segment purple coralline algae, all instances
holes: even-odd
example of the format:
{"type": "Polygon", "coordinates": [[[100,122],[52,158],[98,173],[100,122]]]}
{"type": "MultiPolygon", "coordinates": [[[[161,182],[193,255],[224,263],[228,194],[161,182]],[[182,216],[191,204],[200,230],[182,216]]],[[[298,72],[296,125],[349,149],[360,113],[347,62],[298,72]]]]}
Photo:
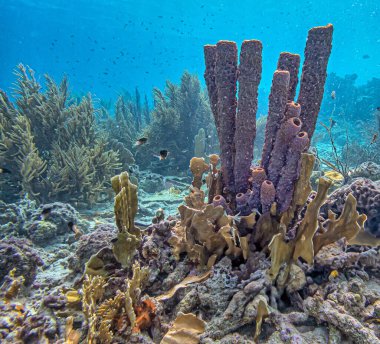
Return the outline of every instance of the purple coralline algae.
{"type": "Polygon", "coordinates": [[[32,284],[36,276],[38,267],[44,266],[44,263],[39,256],[37,251],[32,248],[32,243],[27,239],[11,237],[0,242],[0,282],[8,275],[11,270],[15,269],[15,276],[24,276],[26,285],[28,286],[32,284]]]}

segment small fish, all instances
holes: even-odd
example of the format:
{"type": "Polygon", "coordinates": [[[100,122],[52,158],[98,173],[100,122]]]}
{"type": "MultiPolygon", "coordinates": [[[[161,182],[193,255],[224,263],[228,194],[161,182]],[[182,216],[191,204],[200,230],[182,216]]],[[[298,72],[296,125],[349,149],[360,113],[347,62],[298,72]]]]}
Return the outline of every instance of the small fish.
{"type": "Polygon", "coordinates": [[[367,54],[365,54],[361,57],[364,59],[368,59],[371,57],[367,54]]]}
{"type": "Polygon", "coordinates": [[[371,139],[370,145],[374,144],[377,140],[378,136],[378,133],[375,133],[373,136],[372,141],[371,139]]]}
{"type": "Polygon", "coordinates": [[[135,142],[135,146],[140,146],[146,143],[148,139],[145,137],[143,137],[139,139],[135,142]]]}
{"type": "Polygon", "coordinates": [[[376,110],[379,111],[380,111],[380,107],[377,107],[376,110]]]}
{"type": "Polygon", "coordinates": [[[158,160],[165,160],[167,157],[169,153],[167,150],[160,150],[159,155],[153,155],[158,158],[160,159],[158,160]]]}
{"type": "Polygon", "coordinates": [[[330,119],[331,123],[330,121],[331,125],[331,129],[332,128],[338,123],[333,119],[330,119]]]}
{"type": "Polygon", "coordinates": [[[9,169],[5,168],[0,168],[0,175],[2,173],[6,173],[11,174],[11,171],[9,169]]]}
{"type": "Polygon", "coordinates": [[[336,92],[333,90],[331,93],[331,97],[333,100],[336,99],[336,92]]]}
{"type": "Polygon", "coordinates": [[[19,312],[22,313],[26,312],[25,311],[25,309],[23,305],[17,304],[19,305],[14,305],[14,309],[19,312]]]}
{"type": "Polygon", "coordinates": [[[48,217],[51,212],[52,208],[46,208],[42,210],[40,217],[43,222],[47,217],[48,217]]]}

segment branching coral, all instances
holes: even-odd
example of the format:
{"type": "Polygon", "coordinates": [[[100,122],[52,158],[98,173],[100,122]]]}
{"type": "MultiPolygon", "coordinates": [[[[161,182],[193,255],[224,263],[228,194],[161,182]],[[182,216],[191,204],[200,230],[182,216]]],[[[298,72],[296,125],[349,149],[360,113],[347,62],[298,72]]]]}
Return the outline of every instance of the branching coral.
{"type": "Polygon", "coordinates": [[[82,199],[87,202],[96,202],[104,191],[110,177],[119,170],[119,155],[116,150],[108,150],[108,138],[96,128],[96,115],[90,95],[86,96],[78,104],[69,98],[67,78],[64,78],[59,86],[48,76],[46,76],[46,91],[42,92],[42,87],[37,81],[32,70],[19,64],[16,74],[18,78],[15,93],[16,101],[14,106],[3,91],[0,95],[0,164],[12,171],[18,181],[23,192],[40,200],[46,200],[50,197],[66,201],[69,194],[75,200],[82,199]]]}
{"type": "Polygon", "coordinates": [[[165,92],[158,89],[154,89],[154,107],[152,111],[152,119],[149,125],[144,131],[143,136],[148,137],[148,142],[137,151],[136,158],[138,164],[144,167],[151,167],[158,173],[162,173],[163,169],[174,171],[185,169],[194,152],[190,147],[194,147],[194,137],[202,127],[206,132],[206,137],[213,134],[209,130],[211,114],[207,101],[207,95],[202,91],[200,83],[197,77],[185,72],[182,76],[180,85],[176,85],[167,80],[165,92]],[[156,161],[152,161],[152,155],[157,154],[160,149],[167,149],[170,153],[169,157],[164,162],[156,161]],[[171,156],[176,158],[171,161],[171,156]]]}
{"type": "MultiPolygon", "coordinates": [[[[131,150],[140,130],[136,124],[135,118],[137,117],[135,111],[139,107],[136,98],[136,103],[133,103],[132,100],[128,100],[125,96],[121,96],[116,100],[115,111],[115,115],[111,116],[108,112],[104,113],[101,120],[99,120],[100,126],[109,134],[109,147],[114,150],[119,152],[120,160],[124,166],[134,164],[135,162],[134,157],[131,150]]],[[[145,107],[145,112],[149,113],[149,109],[145,107]]]]}
{"type": "Polygon", "coordinates": [[[139,265],[135,264],[133,268],[133,274],[132,279],[126,279],[124,291],[118,290],[113,298],[104,300],[105,289],[107,285],[106,280],[100,276],[90,276],[86,275],[82,289],[83,294],[82,301],[83,311],[89,323],[87,337],[88,343],[98,343],[98,337],[101,343],[111,343],[116,333],[123,330],[122,323],[129,327],[129,335],[132,332],[137,332],[150,325],[149,320],[154,316],[156,307],[152,301],[148,299],[141,300],[141,291],[148,277],[148,271],[146,268],[140,269],[139,265]]]}

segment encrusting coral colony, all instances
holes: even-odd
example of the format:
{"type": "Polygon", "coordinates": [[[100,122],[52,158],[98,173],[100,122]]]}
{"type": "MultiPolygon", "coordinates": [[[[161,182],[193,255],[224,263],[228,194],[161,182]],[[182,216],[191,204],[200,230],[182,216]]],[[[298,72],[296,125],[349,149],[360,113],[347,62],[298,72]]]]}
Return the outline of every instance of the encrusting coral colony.
{"type": "MultiPolygon", "coordinates": [[[[309,31],[300,81],[298,98],[295,102],[300,62],[299,54],[281,53],[272,82],[262,155],[257,166],[252,166],[258,102],[258,91],[262,70],[262,43],[256,40],[247,40],[242,43],[239,62],[237,44],[228,40],[205,46],[205,78],[212,112],[220,144],[220,157],[214,153],[205,160],[202,139],[206,135],[202,129],[197,135],[196,156],[189,161],[193,180],[189,194],[179,208],[180,219],[167,217],[161,208],[149,227],[144,230],[136,225],[135,218],[138,208],[138,191],[127,171],[113,177],[115,227],[103,225],[93,232],[81,236],[70,263],[74,270],[84,274],[69,288],[57,289],[43,299],[43,306],[31,317],[16,300],[17,293],[27,277],[29,286],[35,278],[15,265],[15,271],[8,268],[0,292],[5,299],[0,305],[0,314],[7,319],[0,326],[0,337],[4,342],[21,343],[205,343],[360,343],[372,344],[380,342],[380,290],[374,286],[379,281],[376,273],[366,273],[380,264],[379,253],[374,249],[360,247],[379,245],[379,239],[372,235],[378,229],[380,193],[376,186],[362,179],[328,196],[331,180],[320,177],[317,190],[313,192],[310,181],[316,156],[308,152],[322,101],[327,66],[332,46],[333,25],[313,28],[309,31]]],[[[20,252],[28,243],[10,239],[0,245],[0,258],[5,251],[17,257],[20,266],[25,265],[20,252]]],[[[30,130],[25,114],[19,114],[15,126],[30,130]]],[[[32,169],[40,175],[45,168],[42,157],[38,167],[32,169]]],[[[3,105],[9,114],[15,112],[3,96],[3,105]]],[[[25,177],[30,186],[30,178],[39,178],[27,172],[25,177]]],[[[8,142],[10,147],[17,144],[13,135],[8,142]]],[[[20,147],[20,163],[26,163],[20,147]]],[[[36,260],[34,251],[29,247],[27,251],[36,260]]],[[[29,154],[38,154],[32,145],[29,154]]]]}

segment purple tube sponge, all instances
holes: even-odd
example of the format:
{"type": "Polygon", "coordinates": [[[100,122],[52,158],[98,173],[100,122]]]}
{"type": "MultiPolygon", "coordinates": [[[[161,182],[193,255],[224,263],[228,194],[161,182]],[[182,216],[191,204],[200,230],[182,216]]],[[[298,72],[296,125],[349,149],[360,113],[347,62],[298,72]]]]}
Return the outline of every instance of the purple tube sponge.
{"type": "Polygon", "coordinates": [[[263,214],[269,212],[272,204],[275,200],[276,192],[274,184],[269,180],[265,180],[262,184],[261,186],[260,195],[260,200],[262,208],[262,212],[263,214]]]}
{"type": "Polygon", "coordinates": [[[289,208],[293,195],[294,185],[299,176],[300,163],[301,153],[307,148],[309,144],[309,140],[307,132],[300,132],[293,140],[290,145],[286,157],[286,163],[282,169],[280,178],[278,184],[276,188],[276,195],[277,209],[280,214],[285,211],[289,208]]]}
{"type": "Polygon", "coordinates": [[[248,203],[251,210],[258,209],[260,204],[260,192],[261,186],[264,181],[267,177],[266,173],[264,169],[260,167],[256,167],[251,170],[251,176],[250,180],[252,184],[250,198],[249,196],[248,203]]]}
{"type": "Polygon", "coordinates": [[[281,126],[277,134],[271,157],[268,168],[268,179],[272,181],[274,184],[276,186],[280,177],[281,171],[284,166],[286,162],[286,154],[288,150],[289,144],[300,131],[301,129],[302,123],[300,119],[296,117],[293,117],[284,122],[281,126]]]}
{"type": "Polygon", "coordinates": [[[248,181],[251,163],[253,159],[253,147],[256,134],[256,115],[258,103],[258,87],[261,79],[262,63],[262,45],[260,41],[254,40],[247,40],[242,43],[240,56],[239,73],[238,79],[239,83],[238,106],[236,117],[235,148],[234,178],[235,182],[235,192],[246,192],[248,188],[248,181]]]}
{"type": "Polygon", "coordinates": [[[299,95],[297,102],[301,104],[301,113],[300,117],[303,123],[302,130],[307,132],[309,137],[311,138],[314,132],[316,123],[322,100],[327,73],[327,66],[332,46],[333,25],[329,24],[326,26],[315,27],[309,30],[305,50],[304,52],[305,58],[302,71],[299,95]]]}
{"type": "Polygon", "coordinates": [[[221,156],[221,168],[224,187],[227,187],[228,191],[234,191],[234,150],[235,122],[237,102],[236,103],[237,80],[237,47],[235,42],[227,41],[218,41],[216,49],[215,78],[215,83],[217,91],[217,109],[219,120],[219,136],[221,156]]]}
{"type": "Polygon", "coordinates": [[[290,79],[288,95],[288,100],[292,101],[294,99],[298,82],[298,75],[300,63],[300,56],[297,54],[295,54],[287,52],[282,52],[280,55],[277,66],[278,71],[279,70],[284,70],[288,71],[290,75],[290,79]]]}
{"type": "Polygon", "coordinates": [[[284,119],[285,120],[295,117],[300,117],[301,109],[301,108],[300,104],[293,101],[286,103],[286,107],[284,119]]]}
{"type": "Polygon", "coordinates": [[[251,190],[247,190],[247,192],[245,193],[238,193],[236,196],[236,212],[243,216],[249,215],[251,213],[251,209],[249,206],[248,201],[251,195],[251,190]]]}
{"type": "Polygon", "coordinates": [[[290,77],[289,71],[282,71],[276,70],[273,76],[271,91],[269,98],[269,109],[266,126],[265,133],[265,138],[262,155],[261,166],[267,171],[268,166],[273,147],[277,132],[283,120],[287,101],[290,77]]]}
{"type": "Polygon", "coordinates": [[[238,193],[236,196],[236,202],[237,206],[243,206],[247,203],[250,193],[248,190],[247,193],[238,193]]]}
{"type": "Polygon", "coordinates": [[[217,195],[213,198],[213,202],[212,203],[214,207],[221,206],[225,209],[226,209],[227,205],[227,203],[225,199],[222,195],[217,195]]]}

